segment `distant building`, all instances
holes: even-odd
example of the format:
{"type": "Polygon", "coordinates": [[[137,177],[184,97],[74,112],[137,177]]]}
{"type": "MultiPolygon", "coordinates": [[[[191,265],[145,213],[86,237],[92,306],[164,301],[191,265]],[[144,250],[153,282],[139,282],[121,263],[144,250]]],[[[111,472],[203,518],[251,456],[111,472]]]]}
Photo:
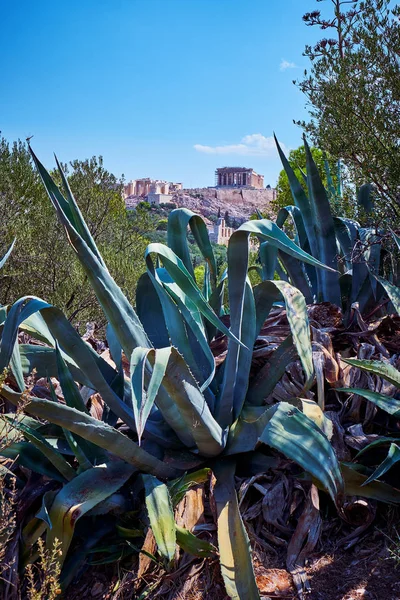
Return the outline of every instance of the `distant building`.
{"type": "Polygon", "coordinates": [[[215,174],[215,183],[216,187],[244,187],[260,189],[264,188],[264,176],[256,173],[252,168],[238,167],[224,167],[220,168],[217,168],[215,174]]]}
{"type": "Polygon", "coordinates": [[[157,195],[171,195],[171,199],[174,193],[182,189],[182,183],[169,182],[162,180],[155,180],[148,178],[141,178],[143,179],[132,180],[124,186],[124,193],[125,197],[136,196],[146,197],[150,194],[157,195]]]}
{"type": "Polygon", "coordinates": [[[219,218],[217,222],[212,226],[208,227],[210,241],[222,245],[228,245],[229,240],[234,230],[233,228],[226,226],[224,218],[219,218]]]}

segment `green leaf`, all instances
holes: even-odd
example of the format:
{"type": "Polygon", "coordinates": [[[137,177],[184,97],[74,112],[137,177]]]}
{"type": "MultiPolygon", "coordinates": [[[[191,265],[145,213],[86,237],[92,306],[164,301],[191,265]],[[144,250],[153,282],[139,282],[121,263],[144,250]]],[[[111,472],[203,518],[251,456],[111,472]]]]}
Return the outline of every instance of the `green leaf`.
{"type": "MultiPolygon", "coordinates": [[[[64,405],[60,404],[55,405],[54,402],[31,397],[25,409],[29,413],[54,423],[76,434],[98,446],[114,454],[128,463],[133,465],[142,471],[151,473],[157,476],[165,478],[177,476],[177,471],[172,467],[162,462],[141,448],[126,436],[114,428],[86,414],[64,405]]],[[[20,394],[12,391],[7,386],[3,386],[2,395],[16,406],[20,398],[20,394]]]]}
{"type": "Polygon", "coordinates": [[[390,414],[395,416],[400,415],[400,400],[373,391],[360,388],[335,388],[335,391],[344,392],[350,394],[356,394],[366,399],[374,404],[386,412],[390,414]]]}
{"type": "Polygon", "coordinates": [[[271,417],[268,407],[264,406],[249,406],[245,404],[238,419],[233,424],[230,428],[226,447],[224,451],[224,456],[229,455],[235,455],[254,451],[258,441],[267,424],[271,417]]]}
{"type": "Polygon", "coordinates": [[[135,417],[139,446],[145,425],[157,395],[166,371],[172,348],[167,348],[152,350],[138,347],[133,351],[130,363],[131,383],[133,406],[135,417]],[[145,389],[145,373],[146,361],[153,358],[153,367],[151,377],[147,387],[147,392],[145,389]]]}
{"type": "Polygon", "coordinates": [[[202,540],[197,537],[192,533],[186,529],[182,527],[176,525],[176,542],[183,550],[189,554],[202,558],[208,558],[214,556],[216,553],[216,549],[213,545],[206,541],[202,540]]]}
{"type": "MultiPolygon", "coordinates": [[[[56,358],[54,348],[50,348],[46,346],[31,344],[19,344],[19,348],[20,352],[23,375],[25,376],[30,375],[34,369],[38,378],[45,377],[57,377],[57,371],[56,358]]],[[[73,362],[71,359],[64,354],[64,358],[70,370],[74,380],[91,388],[91,382],[73,362]]],[[[24,330],[24,324],[20,329],[24,330]]]]}
{"type": "Polygon", "coordinates": [[[328,439],[314,421],[288,402],[281,402],[277,405],[270,408],[272,415],[260,438],[260,442],[269,445],[300,465],[304,469],[320,481],[338,507],[342,504],[343,499],[344,485],[338,461],[334,451],[328,439]]]}
{"type": "Polygon", "coordinates": [[[380,481],[374,481],[365,486],[365,482],[369,476],[361,472],[365,470],[363,466],[352,463],[345,463],[341,462],[341,469],[345,485],[345,492],[347,496],[359,496],[387,503],[400,504],[400,490],[380,481]]]}
{"type": "Polygon", "coordinates": [[[38,473],[56,481],[63,483],[65,482],[65,478],[43,453],[31,443],[22,441],[24,442],[14,442],[7,446],[0,449],[0,455],[13,460],[17,463],[32,471],[38,473]]]}
{"type": "Polygon", "coordinates": [[[254,574],[250,543],[239,510],[234,478],[236,465],[234,460],[218,461],[213,468],[216,480],[213,490],[217,513],[218,541],[221,571],[224,581],[227,594],[232,600],[259,600],[259,594],[254,574]]]}
{"type": "Polygon", "coordinates": [[[394,308],[398,315],[400,315],[400,289],[383,278],[377,275],[372,271],[371,272],[372,276],[380,283],[388,295],[391,302],[394,308]]]}
{"type": "Polygon", "coordinates": [[[296,348],[293,344],[293,339],[290,334],[273,353],[266,364],[262,367],[251,381],[246,398],[246,403],[253,405],[262,406],[265,400],[272,392],[284,374],[287,366],[297,358],[297,353],[296,348]]]}
{"type": "Polygon", "coordinates": [[[46,544],[48,548],[52,548],[56,538],[61,542],[62,556],[59,563],[64,561],[74,533],[76,521],[95,506],[122,487],[134,471],[133,467],[121,461],[114,461],[104,465],[96,466],[82,473],[65,485],[55,497],[48,516],[53,526],[47,531],[46,544]]]}
{"type": "Polygon", "coordinates": [[[151,475],[142,475],[145,487],[145,500],[151,526],[160,554],[170,562],[174,558],[176,547],[176,530],[173,510],[170,496],[166,485],[151,475]]]}
{"type": "Polygon", "coordinates": [[[397,435],[397,437],[390,437],[382,436],[370,443],[359,451],[355,457],[355,460],[357,460],[363,455],[371,450],[376,450],[374,449],[383,445],[388,445],[392,442],[395,442],[400,443],[400,439],[397,435]]]}
{"type": "Polygon", "coordinates": [[[77,207],[73,203],[70,195],[67,201],[62,195],[47,171],[32,151],[32,155],[49,197],[66,232],[68,240],[76,253],[104,312],[115,332],[126,355],[130,356],[135,346],[149,347],[150,343],[137,315],[121,290],[114,281],[102,261],[99,253],[86,232],[87,228],[82,218],[77,213],[77,207]]]}
{"type": "Polygon", "coordinates": [[[186,439],[189,435],[202,456],[216,456],[223,450],[226,439],[226,434],[214,418],[196,381],[183,358],[176,349],[172,349],[167,372],[169,376],[164,378],[163,385],[169,396],[163,397],[157,396],[156,403],[166,420],[174,430],[180,439],[186,439]]]}
{"type": "Polygon", "coordinates": [[[400,461],[400,448],[396,444],[392,443],[390,446],[387,457],[382,462],[377,468],[374,472],[362,485],[367,485],[373,481],[380,478],[383,475],[395,464],[400,461]]]}
{"type": "Polygon", "coordinates": [[[163,244],[153,243],[148,245],[145,253],[148,270],[153,273],[155,269],[151,259],[151,254],[154,253],[162,260],[164,268],[166,269],[172,279],[181,290],[187,295],[204,317],[210,321],[214,326],[230,338],[238,341],[228,328],[221,322],[203,296],[194,279],[185,266],[181,259],[169,248],[163,244]]]}
{"type": "Polygon", "coordinates": [[[81,395],[66,364],[61,355],[58,343],[56,343],[56,356],[58,377],[65,401],[67,405],[80,411],[89,414],[81,395]]]}
{"type": "Polygon", "coordinates": [[[243,405],[247,391],[254,343],[256,338],[256,314],[254,297],[250,282],[247,277],[248,259],[247,255],[241,253],[243,238],[237,238],[233,241],[231,236],[228,249],[228,277],[231,331],[243,342],[244,346],[239,346],[231,340],[228,341],[228,350],[225,362],[222,388],[216,406],[215,414],[218,421],[223,428],[230,426],[240,413],[243,405]]]}
{"type": "Polygon", "coordinates": [[[269,280],[273,279],[276,270],[277,256],[277,248],[272,245],[268,242],[264,242],[261,240],[259,251],[259,259],[261,264],[262,270],[262,280],[269,280]]]}
{"type": "Polygon", "coordinates": [[[285,302],[287,318],[289,323],[294,344],[303,367],[306,378],[306,387],[308,388],[312,383],[314,375],[310,330],[306,303],[303,294],[297,289],[288,283],[283,281],[272,281],[268,282],[263,282],[257,287],[259,291],[258,294],[264,293],[268,295],[274,296],[274,289],[278,290],[285,302]]]}
{"type": "MultiPolygon", "coordinates": [[[[314,161],[309,147],[304,137],[304,145],[306,154],[307,168],[307,184],[309,192],[311,210],[313,215],[314,225],[314,229],[319,250],[318,258],[325,264],[333,268],[337,271],[337,254],[335,230],[327,193],[324,187],[317,167],[314,161]]],[[[338,274],[321,270],[320,276],[321,292],[323,301],[327,301],[339,306],[341,305],[341,298],[338,274]]]]}
{"type": "Polygon", "coordinates": [[[313,213],[311,209],[310,202],[304,190],[294,172],[290,164],[282,150],[275,135],[274,136],[275,142],[277,146],[278,152],[285,171],[288,177],[290,188],[296,207],[298,207],[301,213],[304,223],[304,225],[310,245],[311,253],[314,257],[318,257],[319,253],[318,242],[315,236],[313,213]]]}
{"type": "Polygon", "coordinates": [[[275,223],[266,219],[258,221],[249,221],[240,226],[240,228],[234,232],[230,239],[240,233],[246,232],[249,234],[253,233],[267,241],[284,252],[302,261],[324,270],[334,273],[336,270],[329,266],[324,264],[306,252],[292,241],[275,223]]]}
{"type": "Polygon", "coordinates": [[[206,225],[200,216],[185,208],[179,208],[170,212],[168,219],[168,227],[167,231],[168,237],[168,245],[181,260],[190,274],[194,277],[193,267],[190,255],[187,238],[187,227],[189,226],[206,263],[210,277],[212,290],[216,285],[217,271],[216,264],[206,225]]]}
{"type": "Polygon", "coordinates": [[[186,474],[178,478],[167,483],[172,501],[174,509],[178,503],[182,500],[188,490],[192,487],[196,485],[204,483],[208,481],[211,470],[210,468],[204,468],[189,474],[186,474]]]}
{"type": "MultiPolygon", "coordinates": [[[[79,464],[79,468],[78,471],[79,473],[92,467],[92,463],[88,459],[85,453],[85,449],[86,449],[89,442],[85,442],[81,437],[73,434],[67,429],[63,428],[62,430],[65,438],[69,446],[76,458],[79,464]]],[[[53,402],[58,403],[58,399],[56,395],[54,387],[50,378],[49,377],[47,381],[49,386],[52,400],[53,402]]],[[[98,451],[97,454],[100,455],[99,448],[97,448],[98,451]]]]}
{"type": "Polygon", "coordinates": [[[156,289],[152,279],[148,273],[143,273],[139,279],[136,289],[136,308],[138,315],[149,338],[155,348],[160,348],[168,346],[171,343],[168,332],[162,306],[156,289]]]}
{"type": "Polygon", "coordinates": [[[15,428],[23,433],[24,437],[43,453],[43,454],[54,466],[68,482],[76,476],[75,470],[73,468],[65,459],[60,452],[53,448],[43,436],[37,431],[24,424],[22,421],[20,422],[7,418],[8,422],[15,428]]]}
{"type": "Polygon", "coordinates": [[[400,372],[394,367],[388,363],[376,360],[366,360],[350,358],[341,358],[346,363],[359,368],[365,371],[379,376],[385,379],[400,389],[400,372]]]}

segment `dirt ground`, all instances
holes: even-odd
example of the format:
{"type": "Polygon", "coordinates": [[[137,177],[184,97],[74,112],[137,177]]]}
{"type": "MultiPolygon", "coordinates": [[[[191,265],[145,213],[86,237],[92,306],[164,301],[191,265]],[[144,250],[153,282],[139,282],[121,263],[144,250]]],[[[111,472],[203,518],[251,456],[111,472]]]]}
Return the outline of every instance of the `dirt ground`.
{"type": "MultiPolygon", "coordinates": [[[[337,543],[327,540],[320,550],[311,555],[305,570],[311,590],[303,597],[307,600],[400,600],[400,570],[390,556],[387,539],[381,531],[372,527],[367,535],[358,544],[347,550],[337,547],[337,543]]],[[[92,598],[94,600],[137,600],[141,598],[148,600],[227,600],[217,561],[202,561],[194,558],[181,573],[161,574],[149,573],[139,591],[135,591],[135,578],[133,573],[119,571],[119,578],[111,568],[102,568],[86,572],[77,583],[70,587],[65,596],[66,600],[80,600],[92,598]],[[115,589],[118,579],[122,579],[123,585],[115,589]]],[[[263,552],[256,548],[254,552],[254,567],[261,598],[266,599],[298,600],[291,577],[285,569],[285,552],[277,553],[263,552]]]]}

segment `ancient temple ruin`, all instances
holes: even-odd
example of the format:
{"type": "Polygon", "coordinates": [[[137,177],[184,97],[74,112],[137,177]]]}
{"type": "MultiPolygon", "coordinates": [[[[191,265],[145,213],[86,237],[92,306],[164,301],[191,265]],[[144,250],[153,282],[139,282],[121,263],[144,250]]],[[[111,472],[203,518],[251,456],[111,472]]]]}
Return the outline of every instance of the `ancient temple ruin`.
{"type": "Polygon", "coordinates": [[[208,227],[209,237],[211,242],[222,245],[228,245],[229,240],[234,230],[233,228],[227,227],[224,218],[218,218],[218,221],[214,224],[208,227]]]}
{"type": "Polygon", "coordinates": [[[134,196],[138,196],[145,197],[149,194],[156,195],[170,195],[182,189],[182,183],[169,182],[162,180],[154,180],[150,178],[142,178],[140,179],[132,180],[125,185],[124,190],[125,197],[134,196]]]}
{"type": "Polygon", "coordinates": [[[252,168],[238,167],[224,167],[220,168],[217,168],[215,174],[215,183],[216,187],[242,187],[260,189],[264,188],[264,176],[256,173],[252,168]]]}

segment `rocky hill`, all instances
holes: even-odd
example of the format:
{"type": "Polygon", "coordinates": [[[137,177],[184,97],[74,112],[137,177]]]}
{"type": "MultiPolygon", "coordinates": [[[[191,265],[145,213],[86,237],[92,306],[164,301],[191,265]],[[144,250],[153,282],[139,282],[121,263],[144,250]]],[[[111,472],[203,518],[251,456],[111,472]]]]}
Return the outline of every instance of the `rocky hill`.
{"type": "Polygon", "coordinates": [[[271,202],[274,197],[274,190],[269,188],[267,189],[224,189],[202,188],[200,189],[194,189],[182,190],[175,194],[172,201],[179,207],[189,208],[195,212],[203,215],[208,218],[215,216],[220,212],[222,217],[227,210],[230,217],[242,221],[246,220],[258,210],[272,214],[271,202]]]}
{"type": "MultiPolygon", "coordinates": [[[[249,219],[250,216],[255,213],[257,209],[272,216],[273,212],[271,206],[271,202],[274,198],[275,192],[272,188],[260,189],[250,189],[242,188],[238,189],[230,188],[223,189],[209,188],[201,188],[197,189],[186,189],[178,191],[170,201],[178,207],[184,207],[213,220],[219,213],[222,217],[227,210],[231,219],[242,222],[249,219]]],[[[138,202],[145,200],[141,197],[131,197],[126,199],[127,208],[134,208],[138,202]]]]}

